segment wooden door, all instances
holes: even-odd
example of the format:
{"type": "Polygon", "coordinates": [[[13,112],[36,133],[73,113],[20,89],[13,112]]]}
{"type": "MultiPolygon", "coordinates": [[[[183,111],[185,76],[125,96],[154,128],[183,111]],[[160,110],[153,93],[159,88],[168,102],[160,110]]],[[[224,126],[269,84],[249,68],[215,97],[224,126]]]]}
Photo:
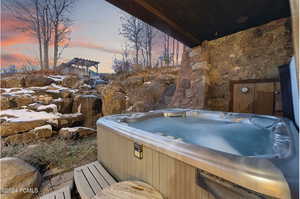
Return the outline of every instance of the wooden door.
{"type": "Polygon", "coordinates": [[[255,84],[251,83],[246,84],[246,83],[244,84],[234,84],[233,91],[233,112],[246,113],[252,113],[254,108],[253,105],[254,105],[253,102],[255,91],[255,84]],[[241,91],[244,89],[249,89],[246,91],[241,91]]]}
{"type": "Polygon", "coordinates": [[[234,112],[247,113],[264,114],[269,115],[273,115],[278,113],[281,108],[280,99],[280,95],[278,92],[278,88],[280,91],[280,83],[273,81],[269,81],[263,82],[260,80],[245,80],[241,81],[232,83],[232,103],[231,107],[233,108],[230,110],[234,112]]]}
{"type": "Polygon", "coordinates": [[[274,111],[274,83],[272,82],[268,83],[257,83],[255,84],[254,99],[253,104],[254,102],[253,109],[253,113],[260,114],[272,115],[274,111]]]}

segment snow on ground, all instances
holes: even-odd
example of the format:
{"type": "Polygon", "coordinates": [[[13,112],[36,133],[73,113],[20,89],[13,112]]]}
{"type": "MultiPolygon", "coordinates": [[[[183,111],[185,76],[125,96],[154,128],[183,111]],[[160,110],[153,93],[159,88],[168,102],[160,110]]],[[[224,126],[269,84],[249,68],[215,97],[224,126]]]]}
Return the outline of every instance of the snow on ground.
{"type": "Polygon", "coordinates": [[[33,90],[25,88],[3,88],[4,92],[4,93],[1,94],[13,96],[16,95],[31,94],[36,93],[33,90]]]}
{"type": "Polygon", "coordinates": [[[64,90],[68,90],[73,93],[77,92],[79,90],[77,89],[73,89],[66,87],[61,86],[54,83],[53,84],[52,82],[51,87],[58,89],[60,91],[64,90]]]}
{"type": "Polygon", "coordinates": [[[59,118],[60,114],[49,113],[45,112],[37,112],[26,109],[22,109],[16,110],[12,109],[8,109],[6,110],[0,111],[0,117],[6,120],[7,121],[17,122],[24,121],[44,120],[50,120],[59,118]]]}
{"type": "Polygon", "coordinates": [[[61,130],[62,130],[65,131],[63,130],[70,132],[75,132],[79,130],[96,130],[91,128],[85,127],[80,126],[78,127],[69,127],[61,128],[61,130]]]}
{"type": "Polygon", "coordinates": [[[66,76],[60,75],[49,75],[48,77],[56,82],[62,82],[65,77],[66,76]]]}

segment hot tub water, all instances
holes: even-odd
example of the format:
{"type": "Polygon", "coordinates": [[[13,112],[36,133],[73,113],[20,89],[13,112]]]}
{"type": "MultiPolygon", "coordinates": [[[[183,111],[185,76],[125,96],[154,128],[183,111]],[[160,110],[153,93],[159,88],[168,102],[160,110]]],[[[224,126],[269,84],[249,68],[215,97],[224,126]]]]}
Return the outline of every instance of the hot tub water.
{"type": "Polygon", "coordinates": [[[191,117],[160,117],[128,123],[129,126],[160,135],[171,136],[178,140],[182,139],[185,142],[206,147],[215,150],[237,155],[247,156],[272,155],[273,151],[272,150],[273,143],[272,142],[272,132],[267,129],[250,123],[215,120],[210,120],[197,117],[191,117]]]}

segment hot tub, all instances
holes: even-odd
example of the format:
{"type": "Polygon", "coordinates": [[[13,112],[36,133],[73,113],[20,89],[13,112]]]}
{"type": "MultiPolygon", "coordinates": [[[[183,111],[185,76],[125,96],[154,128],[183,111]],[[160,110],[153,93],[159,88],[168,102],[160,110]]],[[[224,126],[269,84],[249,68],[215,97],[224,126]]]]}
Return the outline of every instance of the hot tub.
{"type": "Polygon", "coordinates": [[[299,166],[298,133],[292,122],[286,119],[262,115],[214,112],[201,110],[179,109],[170,109],[142,113],[126,114],[103,117],[97,121],[98,133],[98,160],[119,180],[129,180],[136,179],[145,181],[156,188],[167,198],[189,199],[198,198],[204,199],[209,198],[279,198],[286,199],[298,197],[299,176],[298,171],[299,166]]]}

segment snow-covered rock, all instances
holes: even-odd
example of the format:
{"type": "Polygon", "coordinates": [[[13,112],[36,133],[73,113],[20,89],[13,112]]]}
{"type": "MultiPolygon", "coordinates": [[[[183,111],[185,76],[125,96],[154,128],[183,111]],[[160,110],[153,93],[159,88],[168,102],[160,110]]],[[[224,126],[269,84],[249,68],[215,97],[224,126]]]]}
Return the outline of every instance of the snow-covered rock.
{"type": "Polygon", "coordinates": [[[32,131],[29,131],[34,134],[37,139],[42,138],[47,138],[51,137],[53,133],[52,130],[52,126],[48,124],[49,125],[46,125],[34,128],[32,131]]]}
{"type": "Polygon", "coordinates": [[[64,128],[60,129],[59,134],[60,137],[67,139],[73,139],[75,138],[88,136],[96,133],[96,130],[91,128],[83,127],[73,127],[71,128],[64,128]]]}
{"type": "Polygon", "coordinates": [[[25,85],[25,87],[40,87],[49,85],[55,81],[50,78],[46,76],[42,75],[27,75],[27,77],[26,75],[24,79],[25,85]]]}
{"type": "Polygon", "coordinates": [[[60,114],[60,115],[57,119],[57,123],[55,124],[51,124],[54,126],[58,129],[65,127],[70,127],[77,126],[82,124],[84,119],[82,114],[80,113],[74,113],[70,114],[60,114]]]}
{"type": "Polygon", "coordinates": [[[58,111],[57,106],[54,104],[51,104],[47,105],[41,105],[37,107],[37,111],[44,111],[50,113],[50,112],[55,113],[59,112],[58,111]]]}
{"type": "Polygon", "coordinates": [[[15,110],[9,109],[0,112],[1,125],[0,132],[0,136],[7,136],[16,134],[21,132],[25,132],[33,129],[40,126],[45,125],[48,121],[57,120],[58,116],[60,115],[43,112],[36,112],[25,109],[15,110]]]}

